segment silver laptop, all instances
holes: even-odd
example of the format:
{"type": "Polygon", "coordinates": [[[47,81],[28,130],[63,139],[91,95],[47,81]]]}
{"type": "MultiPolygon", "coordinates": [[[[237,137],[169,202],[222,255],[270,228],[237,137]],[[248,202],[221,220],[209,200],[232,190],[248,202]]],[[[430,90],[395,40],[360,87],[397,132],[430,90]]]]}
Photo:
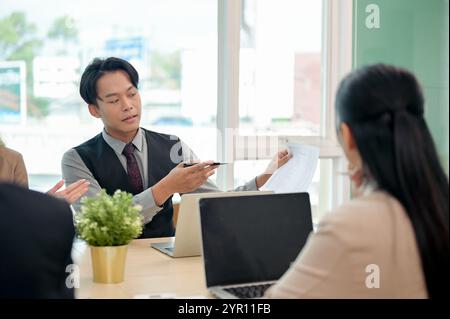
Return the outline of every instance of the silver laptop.
{"type": "Polygon", "coordinates": [[[181,196],[180,206],[179,210],[175,236],[174,240],[151,244],[152,247],[172,257],[182,257],[197,256],[201,255],[200,225],[198,203],[199,199],[204,198],[219,197],[254,196],[272,194],[272,191],[246,191],[244,192],[215,192],[205,193],[185,194],[181,196]]]}
{"type": "Polygon", "coordinates": [[[308,193],[292,193],[288,194],[272,194],[264,196],[231,197],[227,198],[205,198],[199,200],[203,258],[207,289],[218,298],[257,298],[262,297],[267,289],[286,272],[290,265],[297,257],[304,245],[308,236],[313,229],[310,202],[308,193]]]}

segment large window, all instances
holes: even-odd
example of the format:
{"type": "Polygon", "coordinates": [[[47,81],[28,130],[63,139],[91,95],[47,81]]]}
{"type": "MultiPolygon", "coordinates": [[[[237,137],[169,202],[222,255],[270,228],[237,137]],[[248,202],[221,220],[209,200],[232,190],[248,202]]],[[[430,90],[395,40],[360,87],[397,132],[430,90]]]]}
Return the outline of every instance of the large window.
{"type": "Polygon", "coordinates": [[[130,0],[125,3],[111,0],[61,2],[54,0],[3,0],[1,4],[0,25],[0,134],[7,145],[23,153],[29,174],[31,189],[46,190],[60,178],[60,159],[66,150],[99,133],[103,126],[101,122],[91,117],[78,92],[79,79],[86,65],[95,57],[117,56],[129,60],[140,72],[140,90],[143,109],[142,126],[156,131],[178,135],[203,159],[230,160],[233,164],[219,169],[216,179],[219,186],[225,190],[233,188],[262,172],[277,149],[264,147],[256,152],[258,156],[248,156],[251,152],[229,152],[238,146],[236,141],[251,141],[259,138],[275,140],[278,149],[293,141],[320,147],[320,159],[310,190],[315,218],[347,197],[346,187],[337,174],[345,166],[334,133],[334,95],[338,81],[351,68],[351,0],[193,0],[130,0]]]}
{"type": "MultiPolygon", "coordinates": [[[[239,134],[244,135],[283,135],[320,136],[321,116],[322,111],[321,97],[322,35],[323,13],[321,1],[307,0],[268,0],[264,1],[250,0],[243,0],[241,9],[239,77],[239,134]]],[[[243,176],[248,177],[262,172],[268,160],[258,161],[236,161],[235,166],[235,181],[242,181],[243,176]]],[[[312,185],[309,190],[313,207],[317,210],[319,199],[320,165],[318,165],[312,185]]]]}
{"type": "Polygon", "coordinates": [[[298,142],[317,146],[320,150],[320,159],[309,190],[315,223],[319,220],[323,213],[345,200],[348,196],[348,183],[339,173],[345,170],[345,160],[335,137],[334,96],[338,82],[351,68],[351,1],[283,0],[241,0],[237,1],[219,1],[219,43],[223,43],[219,50],[219,96],[227,102],[219,101],[218,111],[227,125],[221,128],[233,128],[237,133],[233,140],[223,136],[224,146],[234,142],[234,153],[224,148],[221,153],[233,158],[235,164],[219,177],[219,184],[235,186],[263,171],[275,151],[273,145],[279,149],[284,147],[290,142],[298,142]],[[265,143],[262,150],[259,140],[270,140],[276,143],[265,143]],[[247,146],[245,152],[240,152],[238,144],[247,146]],[[225,83],[239,83],[228,87],[225,83]]]}
{"type": "Polygon", "coordinates": [[[239,117],[239,129],[242,134],[320,135],[321,95],[321,89],[322,27],[323,19],[322,1],[306,0],[243,0],[240,33],[240,48],[239,117]]]}
{"type": "Polygon", "coordinates": [[[46,190],[60,178],[60,159],[66,150],[99,133],[103,127],[100,121],[91,117],[85,104],[78,92],[79,79],[86,65],[95,57],[117,56],[128,60],[136,67],[140,75],[139,89],[141,94],[143,111],[141,126],[164,133],[175,134],[187,142],[198,156],[205,159],[214,159],[216,155],[217,53],[217,2],[209,0],[184,1],[180,0],[131,0],[126,2],[106,0],[87,1],[27,0],[19,1],[5,0],[1,2],[0,29],[0,78],[23,84],[0,88],[0,133],[6,145],[19,151],[23,154],[29,175],[31,189],[46,190]],[[7,69],[12,65],[21,64],[21,69],[7,69]]]}

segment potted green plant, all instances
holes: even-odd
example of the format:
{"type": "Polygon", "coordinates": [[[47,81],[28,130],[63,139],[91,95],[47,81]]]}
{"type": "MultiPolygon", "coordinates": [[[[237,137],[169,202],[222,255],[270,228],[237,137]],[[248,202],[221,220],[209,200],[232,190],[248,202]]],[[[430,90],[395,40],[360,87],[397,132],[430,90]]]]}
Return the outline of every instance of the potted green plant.
{"type": "Polygon", "coordinates": [[[127,248],[130,241],[141,234],[143,225],[140,213],[142,206],[133,204],[132,198],[132,194],[119,190],[116,191],[113,196],[108,195],[104,189],[95,197],[82,199],[82,208],[80,213],[76,215],[75,220],[76,229],[78,237],[87,242],[90,247],[92,261],[94,282],[107,283],[118,283],[123,281],[127,248]]]}

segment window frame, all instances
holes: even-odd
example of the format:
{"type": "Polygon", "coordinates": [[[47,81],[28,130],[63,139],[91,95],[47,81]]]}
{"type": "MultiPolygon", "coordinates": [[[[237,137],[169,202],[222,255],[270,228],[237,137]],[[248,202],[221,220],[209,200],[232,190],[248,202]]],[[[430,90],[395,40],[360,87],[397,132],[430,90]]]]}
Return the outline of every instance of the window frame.
{"type": "MultiPolygon", "coordinates": [[[[321,101],[321,125],[320,136],[303,136],[299,135],[287,136],[278,136],[278,145],[281,147],[289,142],[299,142],[319,147],[320,151],[319,159],[332,159],[331,180],[331,185],[322,190],[320,195],[325,195],[326,207],[334,208],[350,198],[350,184],[348,178],[343,177],[340,173],[346,171],[346,160],[337,140],[336,136],[334,104],[335,96],[340,81],[352,68],[352,20],[353,4],[352,0],[322,0],[323,5],[322,22],[322,79],[323,87],[321,101]]],[[[238,135],[233,138],[229,134],[225,134],[226,129],[236,132],[239,127],[239,64],[240,42],[240,29],[242,6],[242,0],[218,0],[218,78],[217,121],[218,137],[217,158],[231,158],[235,161],[248,159],[244,156],[238,154],[254,153],[254,151],[240,152],[235,149],[237,145],[247,145],[243,140],[253,139],[257,136],[250,136],[238,135]]],[[[234,174],[234,169],[231,164],[218,171],[217,185],[224,190],[233,188],[234,174]]],[[[258,138],[270,138],[270,136],[258,136],[258,138]]],[[[261,154],[268,154],[267,150],[263,150],[261,154]]],[[[266,159],[271,158],[267,156],[257,159],[266,159]]]]}

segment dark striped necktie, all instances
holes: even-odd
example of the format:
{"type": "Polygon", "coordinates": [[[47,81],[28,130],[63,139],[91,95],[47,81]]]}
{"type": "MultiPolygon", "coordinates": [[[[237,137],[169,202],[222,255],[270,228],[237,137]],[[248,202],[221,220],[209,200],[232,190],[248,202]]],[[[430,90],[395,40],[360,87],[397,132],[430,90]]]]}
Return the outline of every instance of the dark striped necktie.
{"type": "Polygon", "coordinates": [[[143,191],[143,184],[141,174],[134,153],[135,146],[131,143],[128,143],[123,150],[122,154],[126,157],[127,161],[127,169],[128,179],[131,185],[137,194],[143,191]]]}

